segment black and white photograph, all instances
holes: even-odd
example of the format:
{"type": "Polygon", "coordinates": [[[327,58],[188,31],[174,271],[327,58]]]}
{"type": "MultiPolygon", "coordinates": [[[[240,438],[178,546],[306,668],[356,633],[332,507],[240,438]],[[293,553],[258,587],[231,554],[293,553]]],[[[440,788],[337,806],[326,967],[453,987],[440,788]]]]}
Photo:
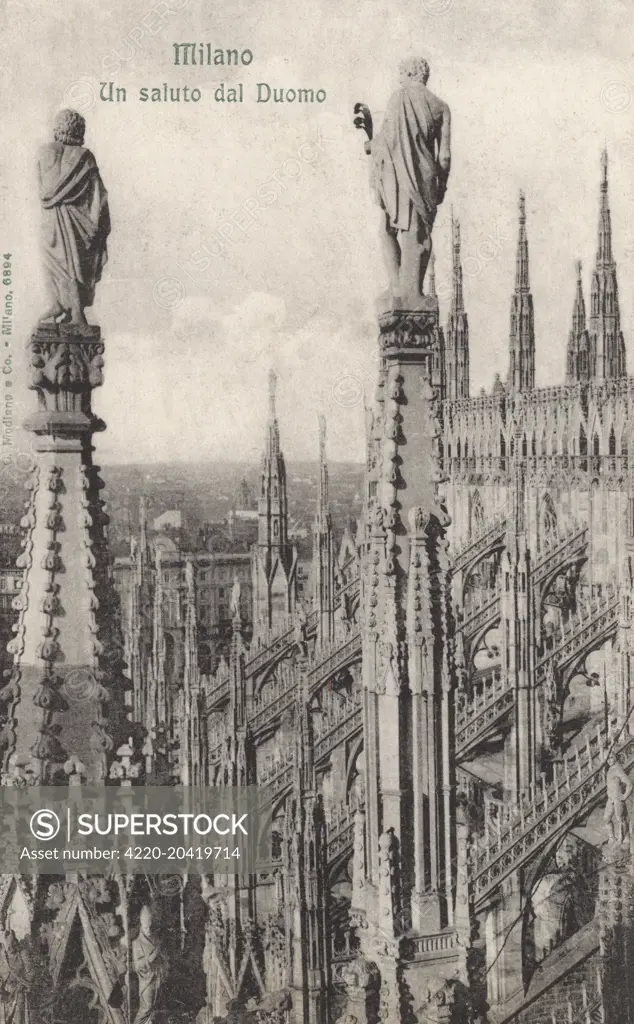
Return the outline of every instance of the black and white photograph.
{"type": "Polygon", "coordinates": [[[634,383],[634,18],[627,0],[20,0],[0,0],[0,264],[0,1024],[634,1024],[634,383]]]}

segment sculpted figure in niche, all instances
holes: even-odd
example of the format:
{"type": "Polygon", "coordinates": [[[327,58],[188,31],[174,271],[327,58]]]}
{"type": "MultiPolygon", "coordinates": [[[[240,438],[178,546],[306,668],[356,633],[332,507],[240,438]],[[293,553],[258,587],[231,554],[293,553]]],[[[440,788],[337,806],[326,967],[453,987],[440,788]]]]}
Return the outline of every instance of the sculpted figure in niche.
{"type": "Polygon", "coordinates": [[[604,816],[608,843],[613,842],[622,844],[626,842],[628,830],[628,820],[626,804],[633,790],[632,784],[620,763],[616,754],[610,753],[607,759],[608,770],[606,776],[607,800],[604,816]]]}
{"type": "Polygon", "coordinates": [[[6,928],[0,942],[0,1021],[7,1024],[30,1024],[29,996],[33,981],[30,959],[26,950],[18,941],[14,932],[10,928],[6,928]]]}
{"type": "Polygon", "coordinates": [[[133,1024],[159,1024],[158,1006],[164,970],[164,959],[153,933],[153,922],[150,907],[144,906],[140,913],[140,929],[138,937],[132,942],[132,965],[138,979],[139,1006],[133,1024]]]}
{"type": "Polygon", "coordinates": [[[50,305],[39,321],[86,324],[85,309],[93,304],[95,289],[107,260],[107,240],[110,230],[110,222],[107,195],[93,154],[84,147],[85,120],[78,112],[66,109],[57,114],[53,132],[54,141],[41,146],[38,156],[39,195],[43,212],[41,247],[50,305]]]}

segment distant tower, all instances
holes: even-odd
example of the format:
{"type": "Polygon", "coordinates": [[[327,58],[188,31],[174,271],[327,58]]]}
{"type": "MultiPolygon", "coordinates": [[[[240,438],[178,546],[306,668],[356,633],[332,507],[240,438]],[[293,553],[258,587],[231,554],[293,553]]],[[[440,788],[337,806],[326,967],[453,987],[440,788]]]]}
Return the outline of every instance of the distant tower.
{"type": "Polygon", "coordinates": [[[581,274],[583,265],[578,261],[577,266],[577,283],[572,318],[572,325],[569,336],[567,356],[566,379],[566,384],[584,383],[588,381],[590,372],[589,337],[586,325],[586,313],[581,274]]]}
{"type": "Polygon", "coordinates": [[[319,466],[320,474],[316,514],[313,525],[313,604],[318,616],[318,628],[319,638],[322,642],[333,640],[334,630],[335,553],[332,520],[329,506],[328,483],[328,469],[326,461],[326,422],[324,417],[319,415],[319,466]]]}
{"type": "Polygon", "coordinates": [[[467,315],[464,308],[463,287],[463,277],[460,254],[461,242],[459,220],[454,220],[452,212],[452,247],[453,253],[452,276],[452,293],[451,306],[447,321],[446,344],[446,376],[447,398],[456,399],[469,396],[469,332],[467,315]]]}
{"type": "Polygon", "coordinates": [[[529,277],[528,246],[526,230],[525,195],[520,191],[519,202],[519,232],[516,263],[516,275],[515,288],[511,304],[509,351],[509,367],[508,388],[509,392],[517,392],[533,390],[535,382],[535,346],[533,300],[530,290],[529,277]]]}
{"type": "Polygon", "coordinates": [[[592,279],[589,328],[590,348],[590,376],[595,379],[618,378],[626,375],[626,362],[624,340],[621,330],[616,267],[612,254],[611,220],[608,199],[608,152],[604,150],[601,157],[602,173],[600,188],[600,200],[597,256],[592,279]]]}
{"type": "Polygon", "coordinates": [[[276,416],[275,401],[277,377],[272,370],[269,375],[269,414],[264,451],[262,459],[260,496],[258,502],[259,523],[258,528],[258,539],[254,554],[253,577],[254,607],[254,629],[271,629],[294,610],[297,555],[295,549],[288,542],[288,516],[285,463],[280,447],[279,427],[276,416]]]}
{"type": "Polygon", "coordinates": [[[251,489],[245,477],[243,477],[237,490],[234,501],[236,509],[249,510],[253,508],[253,497],[251,489]]]}

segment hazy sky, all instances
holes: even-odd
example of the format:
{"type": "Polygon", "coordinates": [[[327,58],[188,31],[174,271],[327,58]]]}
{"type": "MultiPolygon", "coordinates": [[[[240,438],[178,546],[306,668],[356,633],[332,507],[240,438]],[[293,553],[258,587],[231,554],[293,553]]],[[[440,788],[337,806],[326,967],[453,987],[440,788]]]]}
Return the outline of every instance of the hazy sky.
{"type": "Polygon", "coordinates": [[[618,0],[510,0],[502,5],[475,0],[312,0],[231,1],[4,0],[0,22],[5,136],[0,165],[2,250],[14,253],[16,423],[36,401],[25,385],[21,350],[44,303],[37,248],[38,206],[33,177],[34,154],[60,106],[76,106],[88,119],[87,144],[96,155],[109,195],[113,226],[106,269],[89,319],[100,324],[106,340],[106,383],[94,403],[109,427],[97,442],[101,461],[255,459],[260,452],[266,409],[266,374],[272,359],[280,379],[278,408],[284,451],[292,459],[316,455],[318,408],[329,418],[329,454],[334,460],[363,457],[363,389],[373,389],[374,299],[386,284],[378,244],[379,211],[371,202],[361,135],[351,127],[352,104],[363,99],[379,120],[394,85],[399,59],[416,52],[431,64],[430,87],[451,105],[454,156],[448,192],[434,231],[442,320],[447,312],[450,206],[461,217],[466,300],[471,332],[472,394],[489,385],[496,370],[506,375],[510,294],[513,287],[518,189],[526,190],[531,281],[535,304],[538,384],[561,382],[574,292],[574,260],[583,258],[586,292],[595,253],[600,149],[606,143],[610,157],[610,194],[623,323],[631,365],[634,321],[634,226],[632,217],[634,69],[630,5],[618,0]],[[174,67],[172,43],[186,40],[253,52],[249,68],[174,67]],[[325,89],[326,101],[312,105],[255,103],[257,82],[276,87],[325,89]],[[202,90],[199,103],[139,102],[139,91],[163,85],[202,90]],[[221,83],[244,86],[243,104],[216,103],[213,92],[221,83]],[[126,103],[101,102],[100,81],[127,89],[126,103]]]}

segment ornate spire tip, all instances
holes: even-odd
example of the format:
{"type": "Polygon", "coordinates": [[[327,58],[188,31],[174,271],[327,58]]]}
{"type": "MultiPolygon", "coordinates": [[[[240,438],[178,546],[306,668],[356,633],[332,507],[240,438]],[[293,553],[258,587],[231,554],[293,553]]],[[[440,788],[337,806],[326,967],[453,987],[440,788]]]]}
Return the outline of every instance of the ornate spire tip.
{"type": "Polygon", "coordinates": [[[270,418],[273,420],[276,416],[275,404],[277,384],[277,376],[274,370],[269,370],[269,406],[270,418]]]}
{"type": "Polygon", "coordinates": [[[607,190],[608,180],[608,157],[607,148],[603,148],[601,155],[601,171],[602,175],[601,182],[601,186],[603,190],[607,190]]]}

